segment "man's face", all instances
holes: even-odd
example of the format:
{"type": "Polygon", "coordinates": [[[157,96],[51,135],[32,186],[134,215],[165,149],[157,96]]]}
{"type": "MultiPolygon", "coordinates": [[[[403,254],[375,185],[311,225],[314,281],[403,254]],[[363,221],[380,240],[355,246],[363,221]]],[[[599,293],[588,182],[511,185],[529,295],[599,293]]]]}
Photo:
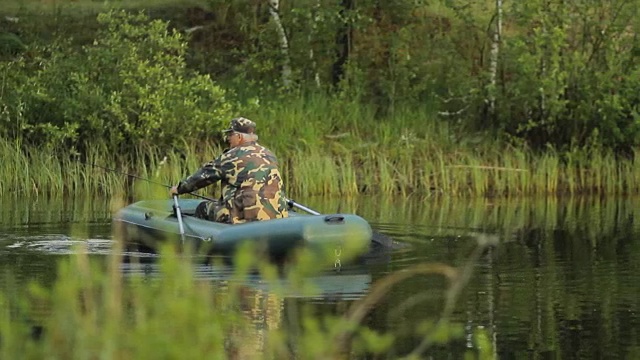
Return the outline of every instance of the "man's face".
{"type": "Polygon", "coordinates": [[[226,134],[226,139],[229,144],[232,148],[237,146],[241,143],[242,139],[242,134],[233,131],[226,134]]]}

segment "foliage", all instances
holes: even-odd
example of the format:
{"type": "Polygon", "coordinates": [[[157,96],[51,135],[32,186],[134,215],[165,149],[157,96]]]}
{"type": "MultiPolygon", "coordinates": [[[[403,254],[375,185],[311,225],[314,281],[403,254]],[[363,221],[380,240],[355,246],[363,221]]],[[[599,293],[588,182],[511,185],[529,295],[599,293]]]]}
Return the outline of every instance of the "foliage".
{"type": "Polygon", "coordinates": [[[509,133],[525,139],[535,146],[550,144],[560,149],[568,149],[571,145],[586,146],[601,146],[611,149],[627,151],[640,144],[640,98],[634,89],[640,86],[640,58],[637,49],[640,44],[634,34],[637,2],[622,2],[610,5],[606,2],[576,3],[552,3],[541,1],[530,1],[516,4],[507,14],[519,31],[509,35],[504,42],[505,77],[502,88],[501,98],[500,125],[509,133]],[[594,12],[599,14],[598,18],[593,17],[594,12]],[[628,56],[618,56],[621,52],[628,56]]]}
{"type": "MultiPolygon", "coordinates": [[[[48,20],[46,11],[10,25],[28,48],[0,64],[0,136],[8,142],[7,153],[22,147],[15,159],[36,157],[39,150],[79,151],[84,158],[99,157],[109,165],[124,160],[128,169],[152,167],[167,156],[178,163],[180,148],[199,160],[209,160],[219,148],[203,146],[202,142],[241,106],[228,99],[231,92],[241,95],[243,115],[258,121],[261,142],[277,151],[294,193],[337,194],[377,191],[388,193],[443,193],[457,195],[497,195],[601,192],[636,193],[634,163],[640,136],[637,91],[639,79],[636,0],[613,4],[597,1],[574,4],[537,1],[504,4],[504,21],[496,86],[491,85],[487,60],[495,21],[495,3],[486,1],[397,2],[392,6],[375,1],[312,2],[280,3],[280,16],[288,34],[290,59],[298,87],[285,91],[279,83],[279,69],[283,60],[266,1],[208,1],[178,5],[161,1],[150,5],[147,14],[112,11],[100,14],[98,23],[88,7],[99,13],[106,5],[83,2],[56,10],[48,20]],[[36,29],[54,25],[70,31],[44,47],[35,40],[36,29]],[[64,20],[86,19],[85,32],[63,26],[64,20]],[[495,97],[495,112],[489,111],[488,99],[495,97]],[[226,91],[204,74],[213,74],[226,91]],[[522,176],[521,171],[531,171],[532,177],[522,176]],[[88,33],[96,40],[87,44],[88,33]],[[103,155],[120,154],[121,158],[103,155]]],[[[198,166],[192,163],[174,167],[173,182],[198,166]]]]}
{"type": "MultiPolygon", "coordinates": [[[[550,145],[562,151],[577,147],[601,147],[629,155],[640,140],[637,87],[638,69],[637,8],[637,1],[611,3],[600,1],[575,4],[538,1],[503,4],[504,22],[496,86],[489,85],[489,54],[495,23],[496,3],[485,1],[464,2],[448,0],[429,4],[411,1],[394,2],[392,7],[376,1],[309,2],[281,7],[281,16],[288,31],[290,43],[290,55],[300,88],[344,92],[362,103],[376,107],[376,118],[381,122],[386,114],[393,115],[400,106],[429,107],[443,116],[441,120],[469,129],[489,130],[515,143],[525,143],[540,151],[550,145]],[[496,96],[496,111],[490,112],[487,105],[489,96],[496,96]]],[[[264,6],[259,2],[242,5],[234,1],[225,11],[227,24],[235,27],[235,68],[229,74],[237,86],[250,94],[273,93],[278,84],[279,49],[264,6]]],[[[209,11],[213,12],[223,5],[212,0],[209,11]]],[[[219,32],[213,27],[206,30],[214,39],[219,32]]]]}
{"type": "Polygon", "coordinates": [[[195,74],[184,65],[186,44],[179,33],[166,30],[167,24],[159,20],[150,21],[146,15],[127,13],[123,11],[112,11],[98,15],[98,21],[102,26],[93,43],[76,50],[69,41],[61,39],[50,45],[33,49],[34,55],[18,62],[2,64],[8,87],[15,90],[2,98],[5,103],[4,131],[6,135],[23,137],[31,144],[53,148],[77,146],[82,153],[96,144],[108,144],[114,151],[125,154],[139,146],[155,146],[165,149],[180,143],[187,137],[196,141],[208,138],[231,116],[233,105],[225,96],[225,91],[213,83],[209,76],[195,74]]]}
{"type": "MultiPolygon", "coordinates": [[[[209,0],[180,4],[159,0],[146,5],[152,17],[169,21],[174,32],[161,34],[164,30],[160,22],[137,32],[152,31],[156,33],[134,48],[126,40],[133,28],[112,26],[120,35],[100,30],[99,41],[78,53],[70,43],[58,48],[52,60],[42,56],[22,70],[32,83],[43,79],[55,83],[23,88],[25,101],[9,101],[12,117],[26,104],[28,112],[51,111],[55,119],[30,119],[29,135],[50,132],[54,143],[103,124],[118,130],[113,140],[173,144],[168,134],[150,135],[143,129],[185,130],[175,125],[177,114],[189,108],[185,117],[199,119],[202,113],[214,112],[211,118],[227,115],[221,90],[187,71],[184,66],[215,76],[218,82],[232,88],[245,99],[279,99],[284,102],[301,95],[298,91],[284,93],[278,73],[286,55],[291,61],[298,90],[322,93],[333,92],[377,109],[369,123],[375,125],[402,107],[425,108],[441,115],[441,122],[467,129],[488,130],[515,143],[525,143],[540,151],[550,145],[562,151],[577,147],[600,147],[629,155],[640,140],[638,113],[638,40],[637,1],[560,3],[537,0],[525,3],[503,3],[503,32],[500,43],[499,70],[496,87],[489,84],[489,52],[496,20],[495,2],[446,0],[437,2],[399,1],[390,5],[376,1],[343,1],[281,2],[278,10],[289,41],[288,55],[282,53],[266,0],[253,2],[209,0]],[[488,111],[488,97],[496,99],[495,111],[488,111]],[[106,103],[104,114],[96,109],[95,103],[106,103]],[[32,66],[46,59],[47,70],[32,66]],[[73,95],[64,105],[58,94],[73,95]],[[175,54],[174,60],[157,52],[165,45],[164,55],[175,54]],[[89,124],[81,124],[70,116],[86,119],[89,124]],[[85,60],[90,54],[96,61],[88,66],[85,60]],[[115,57],[125,60],[120,64],[108,63],[115,57]],[[194,104],[182,104],[179,99],[193,99],[194,104]],[[32,70],[38,70],[42,77],[34,77],[32,70]],[[97,79],[109,78],[103,86],[97,79]],[[171,88],[160,80],[175,84],[171,88]],[[168,100],[158,105],[159,98],[168,100]]],[[[103,10],[105,5],[81,1],[56,8],[48,20],[46,12],[11,26],[27,40],[39,33],[35,20],[42,30],[53,24],[74,35],[76,44],[86,44],[86,33],[93,32],[90,20],[73,27],[64,24],[103,10]]],[[[112,20],[141,24],[135,15],[110,14],[112,20]]],[[[31,2],[25,14],[38,14],[31,2]]],[[[215,125],[203,121],[195,120],[196,126],[215,125]]],[[[127,8],[143,5],[128,3],[127,8]]]]}
{"type": "Polygon", "coordinates": [[[0,59],[9,58],[18,54],[25,50],[26,46],[22,41],[16,34],[5,32],[0,32],[0,59]]]}
{"type": "MultiPolygon", "coordinates": [[[[162,248],[156,272],[146,276],[140,273],[125,277],[121,270],[122,260],[121,245],[117,242],[106,265],[88,257],[85,250],[79,248],[76,255],[60,261],[57,277],[52,289],[33,282],[24,293],[0,291],[0,354],[4,358],[22,357],[59,359],[76,358],[122,358],[153,359],[165,357],[213,358],[330,358],[384,354],[394,345],[394,337],[389,334],[380,334],[360,323],[362,318],[391,286],[408,277],[404,272],[382,280],[361,302],[355,302],[347,315],[314,315],[309,307],[300,307],[300,325],[286,323],[282,308],[283,299],[289,294],[314,294],[318,290],[307,285],[305,278],[318,272],[327,262],[303,251],[292,263],[276,265],[260,261],[249,246],[239,250],[233,258],[233,272],[222,291],[211,281],[198,280],[193,271],[202,259],[188,252],[183,253],[169,245],[162,248]],[[247,278],[260,276],[262,286],[269,285],[268,293],[246,287],[247,278]],[[264,308],[260,307],[260,300],[267,297],[264,308]]],[[[408,274],[443,276],[451,281],[451,288],[460,288],[466,280],[453,277],[457,270],[442,264],[411,269],[408,274]]],[[[437,327],[437,334],[425,333],[425,337],[460,337],[451,329],[456,326],[445,324],[437,327]]],[[[468,263],[476,262],[477,257],[472,257],[468,263]]],[[[455,299],[458,295],[451,295],[447,301],[455,299]]]]}

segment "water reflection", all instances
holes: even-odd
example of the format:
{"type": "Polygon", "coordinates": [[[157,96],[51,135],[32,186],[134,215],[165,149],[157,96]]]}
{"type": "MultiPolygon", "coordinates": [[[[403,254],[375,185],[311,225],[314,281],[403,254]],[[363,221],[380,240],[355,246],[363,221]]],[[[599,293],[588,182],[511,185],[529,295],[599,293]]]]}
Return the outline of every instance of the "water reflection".
{"type": "MultiPolygon", "coordinates": [[[[272,288],[283,284],[268,283],[257,277],[247,279],[244,284],[246,314],[254,314],[258,328],[265,330],[295,322],[288,309],[310,303],[320,311],[340,315],[354,302],[366,295],[380,278],[419,263],[436,262],[457,266],[463,263],[482,235],[499,238],[499,245],[486,252],[476,265],[474,275],[457,303],[452,319],[463,326],[465,335],[459,340],[444,346],[434,346],[428,353],[435,358],[460,358],[466,350],[475,346],[472,335],[478,329],[485,329],[501,359],[537,358],[640,358],[640,221],[640,200],[636,198],[522,199],[464,201],[452,199],[361,199],[308,199],[304,205],[324,211],[340,208],[343,212],[354,212],[371,221],[374,229],[412,246],[360,263],[358,269],[344,269],[342,274],[323,273],[313,279],[319,291],[311,295],[289,292],[276,295],[272,288]]],[[[45,282],[53,281],[56,259],[74,251],[74,243],[84,243],[91,256],[102,257],[108,252],[111,235],[109,201],[94,198],[89,206],[80,200],[1,200],[0,233],[0,271],[9,270],[21,280],[36,278],[45,282]]],[[[406,355],[422,341],[418,331],[427,322],[437,320],[442,311],[448,285],[441,276],[418,276],[402,282],[371,311],[364,324],[381,332],[392,331],[396,338],[392,355],[406,355]]],[[[229,284],[230,267],[204,266],[195,268],[195,277],[210,282],[222,289],[229,284]]],[[[122,265],[124,275],[157,276],[157,266],[129,263],[122,265]]]]}
{"type": "MultiPolygon", "coordinates": [[[[238,284],[262,293],[269,293],[278,292],[280,296],[290,298],[305,298],[325,302],[329,302],[341,300],[355,300],[365,295],[371,284],[371,276],[364,267],[354,267],[338,271],[332,270],[324,271],[316,275],[305,278],[308,287],[308,291],[301,291],[298,285],[292,284],[285,276],[274,281],[265,279],[258,273],[250,274],[238,284]]],[[[215,283],[220,289],[224,290],[230,281],[234,281],[234,269],[232,265],[208,264],[194,265],[193,273],[194,279],[215,283]]],[[[160,270],[157,263],[141,262],[128,262],[122,264],[121,270],[125,277],[138,276],[149,279],[160,276],[160,270]]]]}

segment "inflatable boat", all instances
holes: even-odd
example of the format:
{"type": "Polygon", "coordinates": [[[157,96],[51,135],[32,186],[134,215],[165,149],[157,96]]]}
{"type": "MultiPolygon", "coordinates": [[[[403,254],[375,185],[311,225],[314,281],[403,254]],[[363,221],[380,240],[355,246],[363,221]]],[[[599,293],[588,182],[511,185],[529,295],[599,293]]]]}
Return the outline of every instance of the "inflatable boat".
{"type": "Polygon", "coordinates": [[[114,215],[113,220],[116,236],[121,236],[129,247],[135,247],[154,250],[164,241],[177,241],[201,254],[212,255],[232,255],[240,245],[250,242],[270,256],[278,258],[285,257],[295,249],[303,247],[314,249],[331,249],[337,254],[345,249],[351,254],[365,253],[372,245],[372,228],[366,220],[354,214],[319,214],[292,201],[288,201],[292,209],[288,218],[252,222],[241,224],[224,224],[198,218],[194,216],[196,207],[203,200],[193,199],[180,199],[176,197],[172,200],[149,200],[136,202],[123,208],[114,215]],[[306,210],[312,214],[297,211],[293,207],[306,210]]]}

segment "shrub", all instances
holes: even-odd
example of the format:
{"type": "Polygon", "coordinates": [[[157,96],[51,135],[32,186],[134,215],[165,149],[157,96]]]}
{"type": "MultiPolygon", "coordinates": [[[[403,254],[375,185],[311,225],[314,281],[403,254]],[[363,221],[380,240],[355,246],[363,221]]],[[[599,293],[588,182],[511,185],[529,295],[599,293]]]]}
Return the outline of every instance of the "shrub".
{"type": "Polygon", "coordinates": [[[101,27],[93,43],[80,48],[74,47],[70,41],[59,40],[45,47],[35,47],[30,58],[14,64],[23,75],[11,76],[15,92],[11,99],[5,97],[7,123],[13,123],[8,118],[17,116],[19,106],[24,107],[22,121],[16,124],[10,133],[23,135],[31,145],[75,147],[82,151],[98,142],[107,142],[116,151],[127,152],[141,145],[168,148],[187,138],[196,141],[203,139],[222,126],[230,116],[234,105],[226,97],[226,92],[207,75],[200,75],[186,68],[184,58],[187,45],[179,32],[167,30],[167,23],[159,20],[150,21],[143,13],[133,14],[122,11],[112,11],[97,15],[101,27]]]}

